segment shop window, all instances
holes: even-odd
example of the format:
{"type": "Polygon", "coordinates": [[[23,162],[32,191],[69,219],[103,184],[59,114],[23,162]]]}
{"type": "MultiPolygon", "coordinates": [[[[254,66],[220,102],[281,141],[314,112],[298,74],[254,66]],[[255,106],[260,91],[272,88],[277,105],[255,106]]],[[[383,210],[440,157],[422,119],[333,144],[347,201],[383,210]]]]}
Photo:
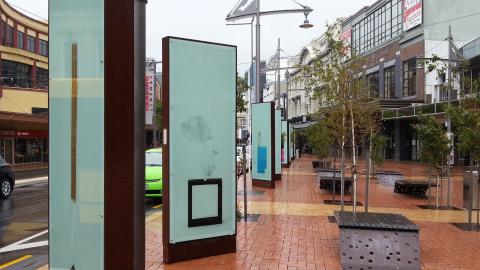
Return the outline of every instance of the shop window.
{"type": "Polygon", "coordinates": [[[43,160],[44,139],[16,139],[15,144],[15,164],[27,163],[42,162],[43,160]]]}
{"type": "Polygon", "coordinates": [[[417,59],[413,58],[403,62],[403,97],[408,97],[417,95],[416,94],[416,83],[417,77],[416,64],[416,60],[417,59]]]}
{"type": "Polygon", "coordinates": [[[19,31],[17,31],[17,47],[21,49],[24,49],[24,33],[19,31]]]}
{"type": "Polygon", "coordinates": [[[384,71],[384,98],[388,100],[390,99],[394,99],[396,98],[395,91],[395,67],[389,67],[391,68],[386,68],[384,71]]]}

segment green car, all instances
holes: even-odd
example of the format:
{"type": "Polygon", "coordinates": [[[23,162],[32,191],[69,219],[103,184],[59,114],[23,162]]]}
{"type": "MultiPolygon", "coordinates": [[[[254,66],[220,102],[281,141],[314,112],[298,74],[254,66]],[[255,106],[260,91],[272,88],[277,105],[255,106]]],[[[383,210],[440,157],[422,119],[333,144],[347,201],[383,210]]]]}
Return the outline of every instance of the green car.
{"type": "Polygon", "coordinates": [[[146,197],[151,198],[162,198],[163,183],[162,160],[162,151],[161,147],[156,149],[152,149],[148,150],[147,149],[145,158],[146,162],[145,167],[145,191],[146,197]]]}

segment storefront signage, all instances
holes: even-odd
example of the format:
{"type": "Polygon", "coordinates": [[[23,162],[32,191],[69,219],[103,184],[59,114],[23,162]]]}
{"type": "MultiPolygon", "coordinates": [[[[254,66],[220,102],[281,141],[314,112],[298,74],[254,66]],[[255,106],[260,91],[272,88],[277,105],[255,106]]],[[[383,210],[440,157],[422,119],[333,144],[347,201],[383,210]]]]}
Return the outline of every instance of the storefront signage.
{"type": "Polygon", "coordinates": [[[46,131],[0,131],[0,137],[22,138],[24,139],[31,138],[47,138],[48,136],[48,132],[46,131]]]}
{"type": "Polygon", "coordinates": [[[349,29],[341,34],[341,39],[343,43],[345,50],[345,54],[346,52],[347,56],[350,56],[351,52],[351,29],[349,29]]]}
{"type": "Polygon", "coordinates": [[[404,4],[403,9],[403,20],[404,30],[407,31],[417,26],[422,24],[422,0],[404,0],[403,3],[404,4]]]}

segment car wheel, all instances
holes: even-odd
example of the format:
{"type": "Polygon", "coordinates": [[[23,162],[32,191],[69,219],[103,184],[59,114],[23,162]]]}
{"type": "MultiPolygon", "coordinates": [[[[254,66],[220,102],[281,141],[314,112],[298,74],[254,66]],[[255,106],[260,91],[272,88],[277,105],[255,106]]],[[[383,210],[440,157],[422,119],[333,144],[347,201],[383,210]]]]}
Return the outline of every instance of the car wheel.
{"type": "Polygon", "coordinates": [[[4,199],[8,198],[11,194],[12,190],[12,186],[11,182],[7,179],[2,179],[0,183],[0,197],[4,199]]]}

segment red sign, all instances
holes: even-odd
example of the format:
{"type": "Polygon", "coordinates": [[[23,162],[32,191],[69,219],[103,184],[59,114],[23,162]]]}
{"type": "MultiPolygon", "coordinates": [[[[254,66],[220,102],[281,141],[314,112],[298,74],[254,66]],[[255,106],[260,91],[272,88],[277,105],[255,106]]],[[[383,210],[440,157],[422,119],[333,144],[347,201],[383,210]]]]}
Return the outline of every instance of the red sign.
{"type": "Polygon", "coordinates": [[[403,17],[404,29],[405,31],[414,28],[414,27],[422,24],[422,0],[404,0],[403,5],[404,3],[403,10],[403,17]]]}
{"type": "Polygon", "coordinates": [[[20,138],[24,139],[43,138],[48,138],[48,132],[46,131],[0,131],[0,137],[5,137],[20,138]]]}

